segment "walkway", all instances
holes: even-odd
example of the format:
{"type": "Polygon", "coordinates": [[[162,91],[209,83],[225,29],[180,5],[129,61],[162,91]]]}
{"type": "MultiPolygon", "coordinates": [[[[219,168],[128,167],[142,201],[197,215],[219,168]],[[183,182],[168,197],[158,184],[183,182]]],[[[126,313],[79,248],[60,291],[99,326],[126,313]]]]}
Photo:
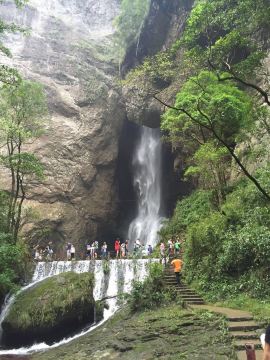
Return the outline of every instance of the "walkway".
{"type": "Polygon", "coordinates": [[[185,284],[177,285],[173,271],[167,267],[165,270],[165,281],[167,285],[174,286],[179,296],[191,309],[202,309],[221,314],[227,317],[228,323],[228,329],[232,339],[235,348],[237,352],[238,360],[247,360],[247,357],[245,349],[245,344],[250,343],[254,344],[256,351],[256,360],[262,360],[263,353],[259,337],[266,330],[263,328],[254,321],[252,316],[249,312],[240,310],[220,307],[205,304],[203,299],[193,290],[188,288],[185,284]]]}
{"type": "Polygon", "coordinates": [[[250,343],[254,344],[256,351],[256,360],[261,360],[263,353],[261,349],[261,345],[259,337],[264,331],[264,329],[254,321],[252,316],[249,312],[227,308],[212,306],[214,305],[189,305],[193,309],[204,309],[213,312],[221,314],[227,317],[228,323],[228,329],[233,341],[234,346],[237,351],[238,359],[241,360],[247,360],[247,357],[245,349],[245,344],[250,343]]]}

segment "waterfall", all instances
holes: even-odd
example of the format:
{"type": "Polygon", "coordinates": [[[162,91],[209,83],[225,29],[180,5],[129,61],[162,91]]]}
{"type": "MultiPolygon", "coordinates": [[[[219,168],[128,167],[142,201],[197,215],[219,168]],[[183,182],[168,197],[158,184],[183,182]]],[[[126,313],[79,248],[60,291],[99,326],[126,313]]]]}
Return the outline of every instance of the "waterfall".
{"type": "MultiPolygon", "coordinates": [[[[93,294],[96,301],[108,297],[107,303],[109,308],[104,310],[104,317],[102,321],[96,325],[87,328],[74,336],[62,340],[52,345],[44,343],[35,344],[27,348],[22,347],[18,349],[6,350],[0,351],[0,355],[8,354],[23,355],[58,347],[86,334],[102,324],[114,314],[119,307],[117,299],[117,295],[121,293],[127,293],[131,291],[133,280],[143,281],[148,273],[148,265],[152,262],[158,261],[155,259],[140,259],[136,260],[126,259],[120,260],[109,260],[108,265],[109,272],[104,274],[104,261],[100,260],[76,261],[65,261],[39,262],[36,266],[32,280],[30,284],[22,288],[20,292],[24,291],[35,285],[39,282],[47,278],[64,272],[73,271],[77,273],[90,272],[94,272],[95,284],[93,294]]],[[[7,300],[0,317],[0,327],[3,320],[8,313],[10,307],[15,299],[15,295],[7,300]]]]}
{"type": "Polygon", "coordinates": [[[128,237],[131,249],[133,248],[136,239],[140,239],[142,245],[156,245],[158,238],[158,231],[160,230],[163,217],[161,215],[161,161],[162,149],[159,129],[153,129],[145,127],[142,127],[140,141],[135,151],[132,164],[134,171],[134,186],[137,193],[138,201],[138,212],[136,217],[130,224],[128,232],[128,237]]]}

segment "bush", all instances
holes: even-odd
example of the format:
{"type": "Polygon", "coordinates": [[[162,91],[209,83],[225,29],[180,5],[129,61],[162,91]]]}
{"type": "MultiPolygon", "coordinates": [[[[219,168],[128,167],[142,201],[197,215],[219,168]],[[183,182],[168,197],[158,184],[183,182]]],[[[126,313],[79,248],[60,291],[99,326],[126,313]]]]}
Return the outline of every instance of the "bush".
{"type": "Polygon", "coordinates": [[[176,296],[170,289],[166,289],[163,276],[163,266],[158,263],[151,263],[149,270],[149,275],[144,282],[134,281],[132,291],[128,298],[128,303],[132,312],[139,311],[146,309],[150,309],[159,306],[163,303],[171,300],[176,296]]]}
{"type": "Polygon", "coordinates": [[[10,243],[10,234],[0,233],[0,304],[3,300],[5,295],[10,291],[16,289],[16,285],[19,281],[22,270],[24,263],[26,252],[26,247],[22,244],[14,244],[10,243]]]}
{"type": "MultiPolygon", "coordinates": [[[[181,236],[184,240],[184,249],[185,279],[189,282],[193,281],[197,288],[203,290],[212,298],[227,297],[233,296],[243,291],[252,296],[261,297],[270,295],[270,277],[268,276],[270,260],[270,206],[251,182],[241,179],[238,184],[231,189],[219,211],[212,204],[211,192],[197,191],[178,203],[173,218],[167,222],[161,232],[164,237],[173,236],[181,236]]],[[[256,176],[266,189],[269,181],[269,170],[266,168],[258,170],[256,176]]]]}

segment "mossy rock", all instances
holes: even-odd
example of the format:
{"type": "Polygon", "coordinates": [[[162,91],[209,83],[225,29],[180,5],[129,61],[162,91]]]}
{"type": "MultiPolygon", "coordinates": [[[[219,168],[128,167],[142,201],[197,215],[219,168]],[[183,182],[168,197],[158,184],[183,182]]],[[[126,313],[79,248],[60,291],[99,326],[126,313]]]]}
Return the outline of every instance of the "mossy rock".
{"type": "Polygon", "coordinates": [[[7,316],[2,323],[4,342],[8,345],[24,345],[38,341],[44,341],[53,342],[66,335],[70,335],[84,325],[94,321],[94,314],[95,302],[93,296],[93,291],[94,281],[93,274],[89,273],[77,274],[73,272],[69,272],[51,277],[37,284],[31,288],[18,294],[7,316]]]}

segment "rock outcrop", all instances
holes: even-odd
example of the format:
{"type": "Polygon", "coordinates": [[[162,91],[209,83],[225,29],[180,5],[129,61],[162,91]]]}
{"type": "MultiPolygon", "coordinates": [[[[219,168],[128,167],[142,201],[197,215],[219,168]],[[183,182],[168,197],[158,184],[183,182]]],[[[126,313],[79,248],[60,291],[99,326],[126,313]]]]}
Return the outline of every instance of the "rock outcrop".
{"type": "MultiPolygon", "coordinates": [[[[130,70],[141,63],[148,56],[152,56],[161,51],[169,49],[176,40],[180,38],[184,30],[187,18],[192,8],[194,0],[173,0],[169,2],[165,0],[152,0],[149,13],[137,42],[128,49],[122,65],[122,74],[124,75],[130,70]]],[[[152,85],[148,86],[146,81],[144,94],[142,83],[139,87],[139,92],[136,85],[128,85],[124,87],[124,97],[126,105],[127,117],[131,121],[155,128],[160,126],[160,117],[164,110],[164,106],[154,99],[151,93],[161,92],[164,87],[166,91],[170,96],[166,96],[173,100],[179,88],[179,81],[175,79],[172,84],[166,84],[162,87],[157,89],[152,89],[152,85]]],[[[181,53],[178,60],[181,61],[181,53]]]]}
{"type": "MultiPolygon", "coordinates": [[[[54,341],[68,335],[77,330],[85,324],[94,322],[94,314],[95,302],[93,296],[93,274],[89,273],[77,274],[73,272],[67,272],[44,280],[33,287],[20,293],[16,298],[2,324],[4,342],[8,345],[25,345],[33,343],[36,341],[54,341]]],[[[99,304],[99,321],[101,318],[102,307],[99,304]]]]}
{"type": "MultiPolygon", "coordinates": [[[[66,241],[71,241],[77,244],[83,244],[89,239],[93,239],[97,236],[101,237],[114,226],[117,198],[115,171],[118,152],[118,139],[125,114],[125,110],[121,103],[121,94],[116,81],[118,71],[112,48],[112,36],[114,31],[112,23],[119,10],[119,0],[86,1],[56,0],[31,0],[24,9],[16,9],[12,2],[0,4],[1,17],[8,21],[13,21],[23,26],[31,28],[30,36],[10,35],[5,42],[13,54],[13,59],[1,58],[1,63],[10,63],[18,68],[25,77],[43,83],[47,94],[50,117],[46,125],[46,133],[30,147],[41,160],[45,168],[45,180],[40,184],[31,181],[28,189],[26,205],[31,206],[42,220],[27,225],[24,230],[33,235],[33,244],[45,245],[48,241],[53,240],[56,248],[61,249],[66,241]]],[[[0,186],[5,185],[7,177],[1,176],[0,186]]]]}

